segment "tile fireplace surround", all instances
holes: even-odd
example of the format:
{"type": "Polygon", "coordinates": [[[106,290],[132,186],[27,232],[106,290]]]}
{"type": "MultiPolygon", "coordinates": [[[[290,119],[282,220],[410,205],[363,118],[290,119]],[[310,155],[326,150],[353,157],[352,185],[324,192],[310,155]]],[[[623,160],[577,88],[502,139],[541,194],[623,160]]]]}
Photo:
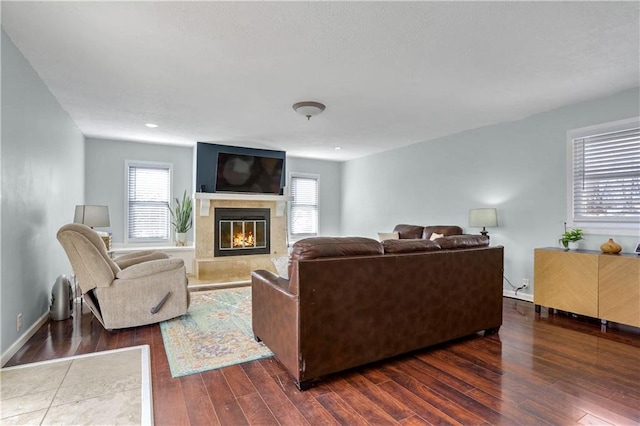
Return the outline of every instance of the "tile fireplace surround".
{"type": "Polygon", "coordinates": [[[286,204],[292,197],[274,195],[258,194],[196,193],[194,214],[195,220],[195,259],[194,272],[198,280],[213,283],[222,283],[245,282],[250,280],[251,270],[264,269],[275,272],[271,258],[287,255],[286,220],[287,209],[286,204]],[[215,208],[261,208],[270,210],[270,254],[265,254],[215,257],[214,251],[215,229],[215,208]]]}

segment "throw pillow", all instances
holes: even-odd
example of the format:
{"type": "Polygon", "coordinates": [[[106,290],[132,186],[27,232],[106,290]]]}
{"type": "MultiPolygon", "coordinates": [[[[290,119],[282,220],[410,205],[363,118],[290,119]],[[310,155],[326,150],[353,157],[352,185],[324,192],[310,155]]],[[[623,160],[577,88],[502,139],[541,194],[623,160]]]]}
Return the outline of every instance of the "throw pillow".
{"type": "Polygon", "coordinates": [[[383,233],[385,232],[379,232],[378,235],[380,241],[388,240],[393,239],[399,239],[399,233],[397,232],[383,233]]]}
{"type": "Polygon", "coordinates": [[[432,233],[430,237],[430,240],[433,241],[437,239],[437,238],[441,238],[445,235],[444,234],[432,233]]]}
{"type": "Polygon", "coordinates": [[[282,256],[280,257],[275,257],[271,259],[279,276],[285,279],[289,279],[288,269],[289,263],[289,256],[282,256]]]}

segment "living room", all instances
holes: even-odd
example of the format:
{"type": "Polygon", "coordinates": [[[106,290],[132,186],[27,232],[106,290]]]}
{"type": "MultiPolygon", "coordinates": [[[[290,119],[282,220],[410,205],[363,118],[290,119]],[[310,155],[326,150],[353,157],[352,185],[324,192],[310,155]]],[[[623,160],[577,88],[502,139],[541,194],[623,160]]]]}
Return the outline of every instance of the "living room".
{"type": "MultiPolygon", "coordinates": [[[[622,56],[619,69],[574,70],[556,82],[553,70],[539,69],[549,75],[530,84],[554,86],[537,97],[523,88],[528,97],[520,96],[521,80],[511,81],[511,77],[486,78],[490,83],[482,87],[487,103],[474,106],[478,117],[488,114],[487,121],[460,123],[459,129],[400,146],[345,160],[320,159],[302,154],[287,156],[287,172],[316,174],[320,180],[319,235],[354,235],[377,238],[377,232],[389,232],[396,223],[460,225],[469,233],[478,233],[481,229],[468,227],[469,209],[494,206],[498,213],[498,227],[490,228],[491,244],[505,246],[504,293],[532,302],[534,279],[533,249],[557,245],[567,220],[567,131],[640,117],[640,83],[638,73],[638,47],[637,30],[637,6],[622,1],[613,6],[610,20],[628,15],[629,9],[636,9],[620,34],[598,34],[604,40],[594,59],[612,59],[604,53],[617,41],[616,59],[622,56]],[[495,92],[508,91],[512,101],[490,110],[495,92]],[[518,287],[527,278],[532,284],[515,295],[509,282],[518,287]],[[519,116],[503,120],[501,115],[514,108],[519,116]],[[601,71],[605,75],[597,79],[588,77],[601,71]],[[557,91],[558,102],[549,94],[557,91]]],[[[167,140],[162,144],[144,143],[137,138],[114,138],[84,133],[61,104],[75,100],[57,100],[49,86],[58,86],[58,82],[44,80],[16,45],[5,27],[6,12],[3,16],[2,47],[2,191],[0,264],[1,268],[1,348],[3,362],[28,333],[48,313],[51,287],[59,274],[70,274],[70,265],[55,236],[59,227],[72,221],[75,204],[108,204],[114,244],[124,244],[124,159],[173,163],[173,196],[193,192],[193,146],[172,144],[165,132],[147,142],[167,140]],[[21,314],[22,327],[17,330],[16,317],[21,314]]],[[[638,226],[629,230],[586,234],[581,247],[595,251],[610,237],[622,245],[624,253],[632,253],[640,239],[638,226]]],[[[291,128],[306,125],[312,134],[328,123],[341,97],[335,96],[322,114],[307,120],[290,109],[295,99],[282,99],[282,109],[291,114],[291,128]]],[[[457,87],[449,87],[438,94],[424,94],[425,102],[439,102],[446,113],[448,93],[460,100],[457,106],[466,105],[457,87]]],[[[413,115],[397,118],[408,127],[412,121],[429,121],[433,117],[421,115],[417,103],[413,115]]],[[[383,134],[386,130],[373,120],[366,125],[383,134]]],[[[251,127],[251,115],[236,118],[251,127]]],[[[299,94],[322,94],[321,89],[313,88],[299,94]]],[[[364,108],[365,101],[358,101],[351,108],[364,108]]],[[[509,62],[495,53],[495,62],[509,62]]],[[[388,102],[402,103],[401,95],[388,102]]],[[[476,93],[468,102],[480,102],[476,93]]],[[[585,50],[575,56],[591,54],[585,50]]],[[[215,138],[204,136],[204,142],[215,138]]]]}

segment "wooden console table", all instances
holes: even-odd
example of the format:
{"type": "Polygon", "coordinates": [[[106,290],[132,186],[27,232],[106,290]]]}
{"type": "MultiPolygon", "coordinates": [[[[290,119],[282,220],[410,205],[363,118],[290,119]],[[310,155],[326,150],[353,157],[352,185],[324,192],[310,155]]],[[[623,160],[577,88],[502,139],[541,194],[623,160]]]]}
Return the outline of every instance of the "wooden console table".
{"type": "Polygon", "coordinates": [[[569,251],[559,248],[543,248],[534,250],[534,300],[536,312],[540,312],[541,306],[601,319],[604,324],[608,321],[640,327],[640,256],[629,254],[612,255],[590,250],[573,250],[569,251]]]}

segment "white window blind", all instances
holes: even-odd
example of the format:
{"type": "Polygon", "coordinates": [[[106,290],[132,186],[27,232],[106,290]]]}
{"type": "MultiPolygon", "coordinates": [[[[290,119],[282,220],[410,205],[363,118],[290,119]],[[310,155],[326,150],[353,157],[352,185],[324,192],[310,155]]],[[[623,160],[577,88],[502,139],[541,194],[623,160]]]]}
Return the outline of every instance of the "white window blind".
{"type": "Polygon", "coordinates": [[[127,232],[128,240],[146,241],[169,240],[170,213],[168,209],[170,200],[171,187],[171,167],[164,165],[150,165],[128,164],[128,175],[127,195],[128,201],[127,232]]]}
{"type": "Polygon", "coordinates": [[[313,236],[318,235],[318,193],[319,181],[318,177],[300,176],[292,175],[290,184],[291,186],[291,195],[293,199],[290,210],[290,232],[292,237],[313,236]]]}
{"type": "Polygon", "coordinates": [[[577,138],[573,138],[573,220],[577,222],[583,221],[594,222],[640,222],[640,128],[635,128],[577,138]]]}

